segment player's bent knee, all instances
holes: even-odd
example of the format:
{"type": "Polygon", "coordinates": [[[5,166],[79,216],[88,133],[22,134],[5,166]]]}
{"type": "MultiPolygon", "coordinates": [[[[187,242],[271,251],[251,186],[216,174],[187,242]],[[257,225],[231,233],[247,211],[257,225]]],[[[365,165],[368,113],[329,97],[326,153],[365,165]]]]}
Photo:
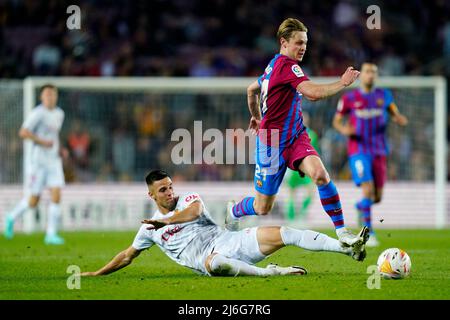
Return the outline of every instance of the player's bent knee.
{"type": "Polygon", "coordinates": [[[206,258],[205,265],[207,270],[210,274],[212,276],[234,276],[237,275],[232,272],[233,268],[227,260],[226,262],[226,257],[223,256],[217,253],[213,253],[206,258]]]}
{"type": "Polygon", "coordinates": [[[322,169],[317,169],[319,170],[316,170],[312,173],[311,178],[314,182],[315,184],[319,186],[328,184],[330,181],[329,175],[328,175],[327,171],[326,171],[322,169]]]}

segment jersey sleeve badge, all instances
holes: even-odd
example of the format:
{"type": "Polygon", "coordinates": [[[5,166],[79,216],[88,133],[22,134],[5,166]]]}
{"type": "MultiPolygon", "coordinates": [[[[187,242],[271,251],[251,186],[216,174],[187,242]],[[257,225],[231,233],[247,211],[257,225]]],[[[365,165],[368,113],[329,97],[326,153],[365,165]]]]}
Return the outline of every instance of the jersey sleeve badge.
{"type": "Polygon", "coordinates": [[[295,64],[293,65],[292,65],[291,69],[294,74],[298,77],[300,77],[304,76],[304,74],[302,70],[299,65],[295,64]]]}

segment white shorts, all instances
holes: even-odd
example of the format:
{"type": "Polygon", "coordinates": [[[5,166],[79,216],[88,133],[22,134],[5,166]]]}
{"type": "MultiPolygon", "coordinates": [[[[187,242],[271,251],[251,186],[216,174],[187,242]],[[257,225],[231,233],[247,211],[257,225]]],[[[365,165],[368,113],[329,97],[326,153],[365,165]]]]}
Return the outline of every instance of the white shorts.
{"type": "Polygon", "coordinates": [[[248,228],[238,231],[229,231],[227,230],[214,241],[214,245],[208,255],[215,253],[220,254],[226,257],[242,261],[250,264],[254,264],[263,260],[267,257],[260,250],[256,235],[257,227],[251,227],[253,228],[248,228]]]}
{"type": "Polygon", "coordinates": [[[54,188],[58,188],[64,187],[65,183],[62,161],[58,160],[51,163],[52,164],[38,165],[32,165],[28,174],[27,181],[28,188],[31,195],[40,195],[45,187],[54,188]]]}

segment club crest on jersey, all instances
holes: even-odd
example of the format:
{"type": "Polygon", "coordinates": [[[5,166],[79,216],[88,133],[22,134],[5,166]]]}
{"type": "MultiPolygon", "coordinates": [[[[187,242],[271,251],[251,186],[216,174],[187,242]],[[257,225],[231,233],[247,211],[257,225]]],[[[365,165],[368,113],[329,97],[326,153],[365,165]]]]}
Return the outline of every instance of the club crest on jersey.
{"type": "Polygon", "coordinates": [[[299,65],[295,64],[296,65],[292,65],[291,70],[292,68],[292,72],[298,77],[300,77],[304,76],[304,74],[302,70],[299,65]]]}
{"type": "Polygon", "coordinates": [[[259,188],[260,187],[261,188],[263,184],[261,180],[257,180],[256,182],[259,188]]]}
{"type": "Polygon", "coordinates": [[[380,99],[382,98],[378,99],[377,98],[376,102],[379,107],[383,106],[384,104],[384,99],[380,99]]]}

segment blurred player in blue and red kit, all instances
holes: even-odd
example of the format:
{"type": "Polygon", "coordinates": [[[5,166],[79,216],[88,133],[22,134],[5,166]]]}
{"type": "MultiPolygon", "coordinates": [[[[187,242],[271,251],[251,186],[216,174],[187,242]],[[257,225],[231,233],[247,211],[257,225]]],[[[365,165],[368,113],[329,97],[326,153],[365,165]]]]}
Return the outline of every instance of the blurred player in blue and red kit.
{"type": "Polygon", "coordinates": [[[267,215],[271,210],[287,167],[298,172],[301,176],[308,175],[318,187],[319,195],[324,209],[334,224],[339,241],[345,246],[357,246],[363,248],[369,232],[363,228],[358,235],[352,234],[345,226],[339,195],[337,190],[330,178],[316,150],[312,146],[303,121],[301,106],[302,95],[311,100],[317,100],[332,96],[351,84],[357,79],[359,72],[351,67],[347,68],[340,80],[329,84],[317,84],[309,80],[299,65],[305,54],[308,40],[307,29],[301,21],[289,17],[280,26],[277,33],[277,37],[280,45],[280,52],[274,56],[260,77],[248,87],[247,92],[248,105],[251,115],[249,128],[258,136],[256,141],[254,186],[256,191],[256,197],[247,197],[238,203],[229,202],[226,218],[226,224],[231,229],[236,229],[239,218],[248,215],[267,215]]]}
{"type": "Polygon", "coordinates": [[[378,74],[377,65],[367,62],[362,65],[360,78],[361,86],[344,94],[339,101],[336,114],[333,121],[333,126],[342,134],[348,136],[348,156],[353,180],[358,187],[362,189],[363,197],[356,205],[361,223],[369,228],[371,234],[367,246],[378,246],[371,222],[371,205],[381,202],[384,184],[386,180],[386,156],[388,152],[388,147],[386,139],[386,133],[389,117],[397,124],[404,126],[408,123],[408,119],[400,113],[394,101],[390,90],[375,87],[375,82],[378,74]],[[344,122],[346,117],[348,121],[344,122]]]}

